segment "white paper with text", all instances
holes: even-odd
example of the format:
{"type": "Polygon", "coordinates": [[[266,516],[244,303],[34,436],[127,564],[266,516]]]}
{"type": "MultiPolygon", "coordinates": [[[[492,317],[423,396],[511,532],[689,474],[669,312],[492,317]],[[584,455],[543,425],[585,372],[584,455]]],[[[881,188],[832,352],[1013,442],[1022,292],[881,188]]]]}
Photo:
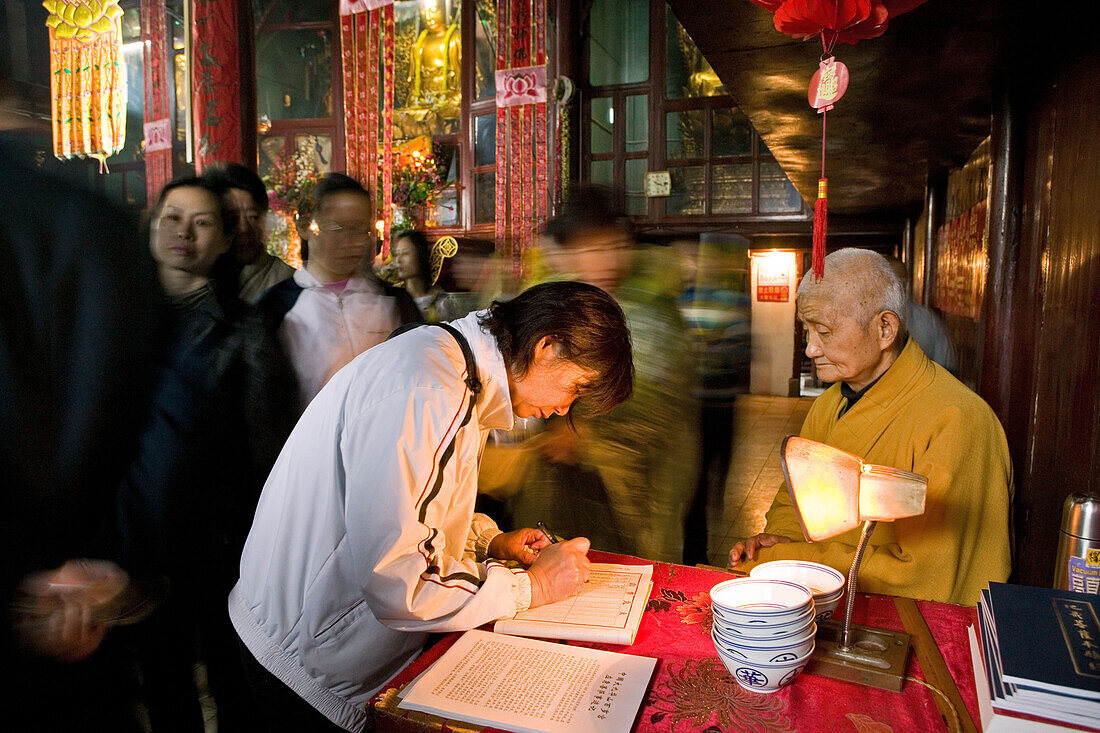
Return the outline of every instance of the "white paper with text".
{"type": "Polygon", "coordinates": [[[431,713],[444,717],[516,731],[535,733],[598,733],[631,730],[656,665],[656,659],[473,630],[466,633],[406,690],[399,707],[431,713]]]}

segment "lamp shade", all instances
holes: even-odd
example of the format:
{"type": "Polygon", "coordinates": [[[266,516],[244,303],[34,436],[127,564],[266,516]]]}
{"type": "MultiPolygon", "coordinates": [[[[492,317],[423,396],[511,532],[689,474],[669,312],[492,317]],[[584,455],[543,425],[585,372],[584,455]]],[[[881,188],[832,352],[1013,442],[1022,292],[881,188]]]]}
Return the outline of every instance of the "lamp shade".
{"type": "Polygon", "coordinates": [[[923,514],[928,479],[915,473],[873,464],[864,464],[860,457],[822,443],[795,436],[788,436],[782,446],[781,461],[790,495],[806,538],[813,542],[836,536],[855,528],[863,521],[890,520],[923,514]]]}

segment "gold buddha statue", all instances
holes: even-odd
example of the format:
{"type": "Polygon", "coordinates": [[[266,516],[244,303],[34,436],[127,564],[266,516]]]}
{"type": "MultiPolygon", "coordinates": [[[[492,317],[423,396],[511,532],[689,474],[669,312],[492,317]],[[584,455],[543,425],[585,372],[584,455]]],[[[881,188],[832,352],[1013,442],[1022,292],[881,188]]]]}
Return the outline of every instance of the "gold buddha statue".
{"type": "Polygon", "coordinates": [[[448,22],[445,0],[423,0],[420,10],[422,24],[410,51],[406,82],[408,86],[407,102],[398,120],[403,132],[410,136],[418,134],[437,134],[448,130],[448,123],[458,119],[461,94],[461,42],[458,16],[448,22]]]}

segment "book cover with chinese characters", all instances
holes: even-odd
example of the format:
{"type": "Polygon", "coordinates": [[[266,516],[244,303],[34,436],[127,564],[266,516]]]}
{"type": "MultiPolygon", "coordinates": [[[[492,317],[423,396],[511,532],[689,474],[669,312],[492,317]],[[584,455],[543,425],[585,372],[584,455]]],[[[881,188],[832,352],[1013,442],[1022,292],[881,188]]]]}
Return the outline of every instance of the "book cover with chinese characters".
{"type": "Polygon", "coordinates": [[[996,583],[990,583],[988,592],[1003,675],[1006,682],[1086,699],[1100,700],[1100,596],[1054,589],[996,583]]]}

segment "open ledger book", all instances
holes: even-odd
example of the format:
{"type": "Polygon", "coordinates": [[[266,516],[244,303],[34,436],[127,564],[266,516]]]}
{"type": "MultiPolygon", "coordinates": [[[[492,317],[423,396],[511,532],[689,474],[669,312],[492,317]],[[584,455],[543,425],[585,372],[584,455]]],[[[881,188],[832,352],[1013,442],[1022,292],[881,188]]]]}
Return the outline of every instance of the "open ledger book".
{"type": "Polygon", "coordinates": [[[654,670],[657,659],[472,630],[467,632],[431,666],[408,686],[398,707],[522,733],[606,733],[631,730],[654,670]]]}
{"type": "Polygon", "coordinates": [[[589,579],[580,593],[560,601],[518,613],[514,617],[496,621],[492,631],[514,635],[578,641],[629,645],[635,640],[652,587],[652,565],[623,565],[600,563],[591,563],[589,579]]]}

